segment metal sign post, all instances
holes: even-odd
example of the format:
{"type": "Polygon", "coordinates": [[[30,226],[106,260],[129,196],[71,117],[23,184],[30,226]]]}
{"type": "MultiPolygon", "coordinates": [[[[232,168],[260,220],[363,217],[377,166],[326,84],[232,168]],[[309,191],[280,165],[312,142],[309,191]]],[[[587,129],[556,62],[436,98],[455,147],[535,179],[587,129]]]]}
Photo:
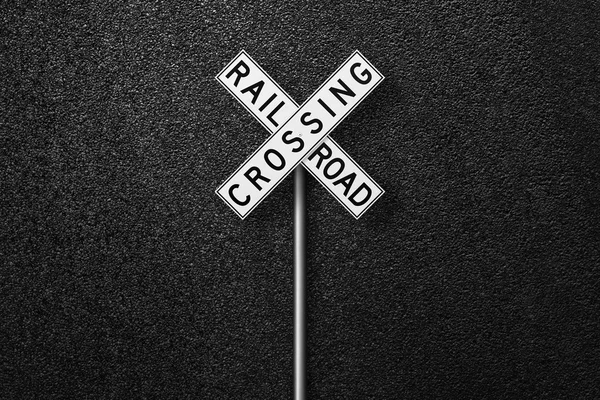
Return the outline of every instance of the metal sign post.
{"type": "Polygon", "coordinates": [[[296,167],[294,177],[294,400],[304,400],[306,391],[306,296],[306,221],[305,172],[303,168],[296,167]]]}
{"type": "Polygon", "coordinates": [[[328,134],[385,79],[357,50],[299,107],[249,55],[242,51],[215,77],[272,135],[215,191],[242,220],[295,168],[294,203],[294,399],[304,400],[306,393],[306,230],[305,173],[303,168],[297,167],[301,163],[357,220],[385,191],[335,142],[328,138],[328,134]]]}

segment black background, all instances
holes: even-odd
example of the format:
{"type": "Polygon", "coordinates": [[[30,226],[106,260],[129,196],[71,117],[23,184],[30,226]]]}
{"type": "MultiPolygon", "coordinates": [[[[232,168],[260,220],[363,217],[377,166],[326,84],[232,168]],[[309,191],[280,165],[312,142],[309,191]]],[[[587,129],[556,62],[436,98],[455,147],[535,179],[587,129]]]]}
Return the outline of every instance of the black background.
{"type": "Polygon", "coordinates": [[[387,192],[358,222],[312,178],[308,178],[308,398],[336,399],[455,398],[600,398],[600,238],[599,46],[600,7],[596,1],[391,2],[214,2],[96,2],[90,4],[3,2],[1,9],[1,165],[0,398],[143,398],[276,399],[292,397],[292,178],[288,178],[243,222],[213,192],[269,134],[213,78],[243,48],[300,104],[357,48],[386,76],[386,80],[331,135],[387,192]]]}

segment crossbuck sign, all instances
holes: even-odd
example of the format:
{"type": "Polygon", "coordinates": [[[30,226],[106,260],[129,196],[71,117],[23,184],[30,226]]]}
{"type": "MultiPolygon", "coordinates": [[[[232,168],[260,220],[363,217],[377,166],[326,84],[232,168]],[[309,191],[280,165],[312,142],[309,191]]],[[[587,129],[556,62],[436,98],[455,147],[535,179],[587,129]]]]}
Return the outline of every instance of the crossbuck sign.
{"type": "Polygon", "coordinates": [[[300,163],[357,219],[385,192],[338,144],[326,136],[385,78],[357,50],[299,107],[284,90],[248,55],[242,50],[215,78],[272,134],[215,192],[243,219],[300,163]]]}

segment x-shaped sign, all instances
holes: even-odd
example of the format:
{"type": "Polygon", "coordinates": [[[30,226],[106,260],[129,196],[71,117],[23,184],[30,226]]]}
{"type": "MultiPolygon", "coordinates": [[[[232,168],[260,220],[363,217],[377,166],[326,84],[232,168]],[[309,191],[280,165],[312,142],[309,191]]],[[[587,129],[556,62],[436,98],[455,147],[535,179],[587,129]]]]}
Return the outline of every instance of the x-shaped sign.
{"type": "Polygon", "coordinates": [[[385,191],[336,143],[327,136],[384,78],[357,50],[348,58],[300,108],[249,55],[242,50],[215,78],[258,119],[273,134],[215,192],[243,219],[301,162],[312,175],[350,211],[358,219],[385,191]]]}

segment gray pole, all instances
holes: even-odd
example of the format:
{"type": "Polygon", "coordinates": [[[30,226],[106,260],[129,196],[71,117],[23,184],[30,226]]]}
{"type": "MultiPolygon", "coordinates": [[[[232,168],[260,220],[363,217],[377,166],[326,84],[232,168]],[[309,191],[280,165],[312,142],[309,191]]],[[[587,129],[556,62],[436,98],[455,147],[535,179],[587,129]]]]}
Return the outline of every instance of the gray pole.
{"type": "Polygon", "coordinates": [[[305,190],[305,171],[302,166],[298,166],[295,170],[294,179],[294,288],[294,400],[305,400],[306,396],[306,314],[305,310],[306,300],[306,217],[305,190]]]}

